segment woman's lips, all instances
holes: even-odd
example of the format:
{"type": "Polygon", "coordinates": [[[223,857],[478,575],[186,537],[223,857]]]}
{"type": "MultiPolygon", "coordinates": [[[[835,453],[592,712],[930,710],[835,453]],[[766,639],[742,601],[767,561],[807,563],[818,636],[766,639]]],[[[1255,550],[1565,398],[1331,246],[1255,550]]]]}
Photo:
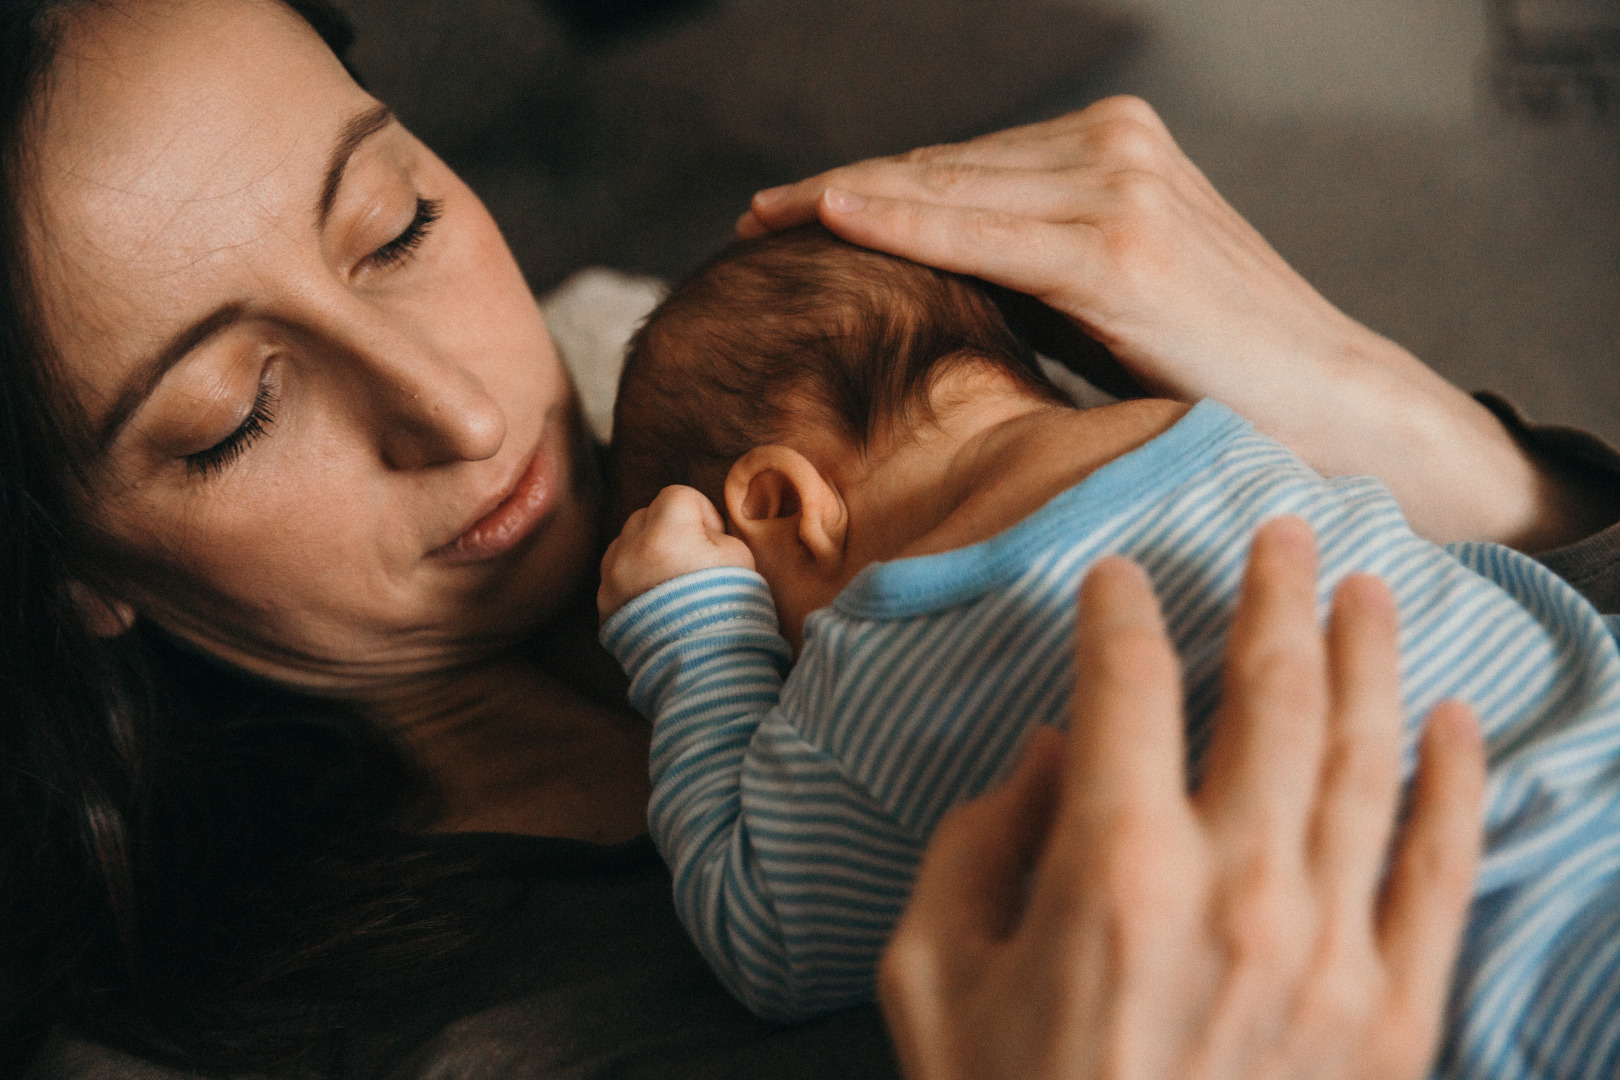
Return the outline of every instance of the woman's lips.
{"type": "Polygon", "coordinates": [[[476,561],[495,557],[510,551],[526,539],[545,518],[554,504],[557,486],[553,467],[555,459],[544,438],[534,456],[512,490],[491,510],[450,543],[436,550],[431,554],[456,562],[476,561]]]}

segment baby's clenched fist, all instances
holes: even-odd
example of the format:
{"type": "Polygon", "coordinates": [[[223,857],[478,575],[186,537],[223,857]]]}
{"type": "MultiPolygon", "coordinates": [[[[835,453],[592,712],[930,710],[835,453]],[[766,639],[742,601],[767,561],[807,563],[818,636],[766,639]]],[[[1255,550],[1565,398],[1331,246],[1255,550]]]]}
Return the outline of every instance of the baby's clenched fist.
{"type": "Polygon", "coordinates": [[[601,582],[597,599],[600,616],[604,621],[630,600],[675,577],[700,570],[725,566],[755,570],[755,562],[746,544],[726,532],[724,520],[708,498],[692,487],[674,485],[664,488],[649,506],[630,515],[619,536],[606,549],[601,566],[601,582]]]}

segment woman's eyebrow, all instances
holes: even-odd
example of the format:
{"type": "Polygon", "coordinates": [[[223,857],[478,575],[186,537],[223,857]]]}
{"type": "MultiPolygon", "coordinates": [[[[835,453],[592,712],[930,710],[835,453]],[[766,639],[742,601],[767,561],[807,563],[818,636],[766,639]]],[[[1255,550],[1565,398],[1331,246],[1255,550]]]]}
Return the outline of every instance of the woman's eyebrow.
{"type": "Polygon", "coordinates": [[[97,433],[97,445],[104,450],[110,445],[133,412],[149,395],[165,374],[187,354],[241,318],[247,309],[245,304],[236,302],[223,305],[177,334],[155,353],[135,366],[113,406],[103,420],[97,433]]]}
{"type": "Polygon", "coordinates": [[[368,138],[393,122],[395,116],[387,106],[379,104],[350,120],[344,127],[332,153],[317,207],[317,226],[324,232],[348,163],[360,145],[368,138]]]}
{"type": "MultiPolygon", "coordinates": [[[[238,302],[225,304],[179,332],[153,354],[135,365],[119,396],[99,427],[96,442],[102,450],[109,446],[137,407],[144,401],[167,372],[187,354],[241,318],[247,306],[238,302]]],[[[394,115],[387,106],[379,104],[352,118],[343,127],[330,157],[317,206],[317,227],[324,231],[349,161],[362,143],[394,121],[394,115]]]]}

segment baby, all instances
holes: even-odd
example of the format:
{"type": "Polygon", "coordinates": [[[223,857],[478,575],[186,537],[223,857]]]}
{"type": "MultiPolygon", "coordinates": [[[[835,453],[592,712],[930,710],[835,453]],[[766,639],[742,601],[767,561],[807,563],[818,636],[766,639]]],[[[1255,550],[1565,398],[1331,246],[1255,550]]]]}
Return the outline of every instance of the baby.
{"type": "Polygon", "coordinates": [[[1422,716],[1447,696],[1471,701],[1482,718],[1492,765],[1487,844],[1442,1071],[1498,1077],[1556,1058],[1580,1037],[1613,1054],[1620,1041],[1620,653],[1605,621],[1563,582],[1529,558],[1491,544],[1440,548],[1413,535],[1386,489],[1370,478],[1324,479],[1219,404],[1130,401],[1082,412],[1065,404],[975,282],[844,245],[814,227],[737,244],[675,291],[636,336],[620,389],[612,461],[615,504],[629,520],[603,560],[602,639],[632,677],[631,701],[653,721],[651,833],[671,867],[680,916],[720,979],[758,1015],[791,1021],[871,998],[875,962],[905,901],[922,848],[942,814],[1003,778],[1035,724],[1062,726],[1073,685],[1071,646],[1076,586],[1091,562],[1110,552],[1132,557],[1152,578],[1183,663],[1194,783],[1217,701],[1222,648],[1251,534],[1279,513],[1307,518],[1320,538],[1322,600],[1349,572],[1374,572],[1392,586],[1400,612],[1408,762],[1422,716]]]}

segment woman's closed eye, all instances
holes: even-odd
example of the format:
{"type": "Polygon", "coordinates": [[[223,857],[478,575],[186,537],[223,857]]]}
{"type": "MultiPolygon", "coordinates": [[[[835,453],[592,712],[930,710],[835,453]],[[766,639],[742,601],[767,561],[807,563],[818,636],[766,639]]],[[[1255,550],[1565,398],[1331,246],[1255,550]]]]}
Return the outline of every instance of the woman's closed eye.
{"type": "Polygon", "coordinates": [[[410,222],[400,234],[377,249],[367,257],[366,262],[371,267],[381,269],[392,267],[407,261],[421,245],[433,225],[441,216],[443,203],[439,200],[419,197],[416,202],[416,213],[410,222]]]}
{"type": "Polygon", "coordinates": [[[276,394],[267,371],[261,378],[252,408],[241,424],[222,440],[209,448],[184,456],[187,469],[202,478],[217,474],[236,461],[254,441],[264,434],[275,418],[276,394]]]}
{"type": "MultiPolygon", "coordinates": [[[[207,449],[183,455],[188,471],[204,479],[222,472],[241,457],[254,442],[266,433],[275,420],[276,392],[267,370],[260,382],[254,402],[247,417],[226,437],[207,449]]],[[[407,262],[418,250],[442,212],[442,201],[418,197],[414,217],[399,234],[366,257],[365,264],[378,269],[392,268],[407,262]]]]}

